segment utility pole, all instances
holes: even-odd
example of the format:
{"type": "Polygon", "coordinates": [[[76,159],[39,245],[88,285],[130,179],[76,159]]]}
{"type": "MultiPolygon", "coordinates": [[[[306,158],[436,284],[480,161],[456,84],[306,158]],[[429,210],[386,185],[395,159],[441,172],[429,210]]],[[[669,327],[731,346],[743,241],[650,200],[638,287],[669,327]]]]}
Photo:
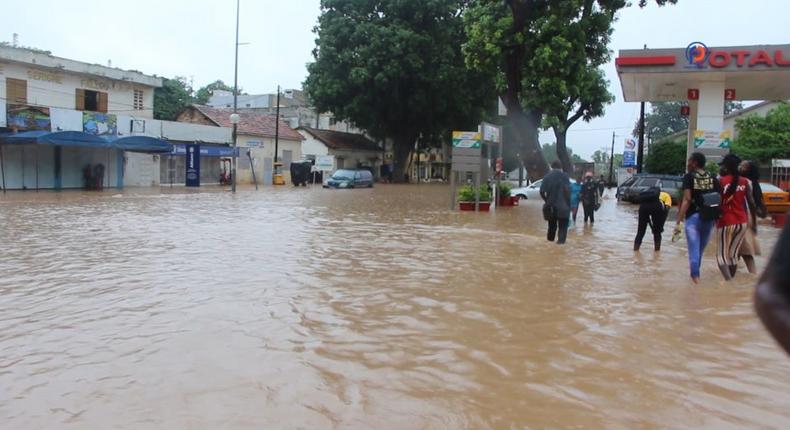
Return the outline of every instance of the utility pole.
{"type": "Polygon", "coordinates": [[[614,157],[615,135],[615,131],[613,131],[612,138],[611,153],[610,157],[609,176],[609,184],[611,185],[613,182],[613,161],[614,157]]]}
{"type": "Polygon", "coordinates": [[[239,38],[239,22],[240,0],[237,0],[236,28],[235,51],[234,74],[233,108],[233,125],[232,129],[233,149],[231,174],[232,176],[232,192],[236,193],[237,175],[237,137],[237,124],[238,120],[237,107],[238,81],[238,60],[239,38]]]}
{"type": "Polygon", "coordinates": [[[277,88],[276,105],[276,111],[275,134],[275,151],[274,156],[275,170],[276,172],[276,164],[278,160],[278,146],[279,134],[280,102],[280,87],[278,84],[277,88]]]}
{"type": "Polygon", "coordinates": [[[645,139],[645,102],[641,102],[640,105],[639,133],[638,143],[637,160],[637,173],[642,173],[643,165],[643,158],[645,139]]]}

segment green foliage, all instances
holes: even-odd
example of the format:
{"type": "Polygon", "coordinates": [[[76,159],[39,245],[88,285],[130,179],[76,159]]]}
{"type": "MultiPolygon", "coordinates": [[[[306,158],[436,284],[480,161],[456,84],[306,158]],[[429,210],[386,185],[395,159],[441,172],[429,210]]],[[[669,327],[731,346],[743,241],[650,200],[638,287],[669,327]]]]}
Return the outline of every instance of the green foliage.
{"type": "MultiPolygon", "coordinates": [[[[469,185],[465,185],[459,189],[457,196],[459,202],[475,202],[475,187],[469,185]]],[[[486,185],[482,185],[477,189],[479,193],[479,201],[484,202],[491,202],[491,194],[486,185]]]]}
{"type": "MultiPolygon", "coordinates": [[[[221,80],[217,80],[197,90],[195,94],[195,103],[203,105],[207,103],[215,91],[218,90],[228,91],[233,93],[233,87],[226,84],[221,80]]],[[[239,88],[238,94],[241,94],[241,88],[239,88]]]]}
{"type": "MultiPolygon", "coordinates": [[[[548,163],[558,160],[558,156],[556,147],[556,143],[548,143],[541,146],[545,158],[548,163]]],[[[568,152],[572,163],[584,163],[588,161],[578,155],[573,153],[572,149],[568,148],[568,152]]]]}
{"type": "MultiPolygon", "coordinates": [[[[604,148],[595,151],[592,156],[592,159],[595,164],[595,170],[601,174],[604,174],[608,178],[609,174],[611,149],[604,148]]],[[[615,169],[622,167],[623,159],[623,153],[614,153],[614,161],[611,166],[615,169]]]]}
{"type": "Polygon", "coordinates": [[[705,166],[705,171],[707,172],[714,177],[719,174],[720,168],[720,167],[716,162],[712,161],[707,161],[706,165],[705,166]]]}
{"type": "Polygon", "coordinates": [[[323,0],[316,32],[318,36],[313,54],[315,61],[309,65],[304,89],[319,111],[330,111],[339,119],[348,120],[377,137],[392,137],[395,144],[395,178],[403,177],[397,173],[403,168],[416,138],[422,134],[424,141],[440,141],[436,137],[451,129],[468,129],[478,123],[487,99],[493,107],[495,101],[490,82],[467,70],[459,47],[464,37],[461,12],[464,0],[323,0]]]}
{"type": "Polygon", "coordinates": [[[185,77],[176,77],[173,79],[164,78],[162,87],[154,89],[154,118],[162,120],[174,120],[179,112],[194,102],[193,91],[185,77]]]}
{"type": "Polygon", "coordinates": [[[670,140],[653,144],[645,160],[645,168],[648,173],[663,174],[680,175],[685,173],[687,145],[685,140],[670,140]]]}
{"type": "Polygon", "coordinates": [[[749,159],[761,162],[767,162],[775,158],[790,158],[790,104],[782,102],[764,117],[752,115],[736,120],[737,135],[732,150],[744,159],[749,159]]]}
{"type": "Polygon", "coordinates": [[[513,188],[511,183],[507,182],[500,182],[498,186],[498,195],[500,196],[507,197],[511,195],[512,188],[513,188]]]}

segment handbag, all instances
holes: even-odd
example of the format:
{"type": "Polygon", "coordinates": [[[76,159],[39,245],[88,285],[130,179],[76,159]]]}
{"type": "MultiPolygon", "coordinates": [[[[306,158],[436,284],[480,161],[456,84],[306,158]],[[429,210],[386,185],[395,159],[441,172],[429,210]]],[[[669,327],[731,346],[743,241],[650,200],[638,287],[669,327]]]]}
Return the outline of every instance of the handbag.
{"type": "Polygon", "coordinates": [[[553,220],[556,218],[555,207],[548,203],[544,203],[543,208],[542,208],[544,220],[549,221],[553,220]]]}

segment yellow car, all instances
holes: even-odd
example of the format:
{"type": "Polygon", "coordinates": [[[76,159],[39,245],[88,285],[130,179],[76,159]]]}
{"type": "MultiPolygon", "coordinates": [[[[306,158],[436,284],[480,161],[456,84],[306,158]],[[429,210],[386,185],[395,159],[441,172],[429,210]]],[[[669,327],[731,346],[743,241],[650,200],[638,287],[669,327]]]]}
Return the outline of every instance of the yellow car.
{"type": "Polygon", "coordinates": [[[790,193],[787,192],[770,183],[763,183],[759,183],[763,193],[763,201],[769,214],[776,213],[783,214],[790,211],[790,193]]]}

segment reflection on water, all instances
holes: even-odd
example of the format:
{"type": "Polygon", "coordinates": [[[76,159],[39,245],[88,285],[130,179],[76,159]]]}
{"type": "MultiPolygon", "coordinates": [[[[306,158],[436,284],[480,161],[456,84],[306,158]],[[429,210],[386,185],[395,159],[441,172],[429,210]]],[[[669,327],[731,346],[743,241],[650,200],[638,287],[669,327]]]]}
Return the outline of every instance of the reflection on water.
{"type": "MultiPolygon", "coordinates": [[[[284,189],[241,193],[172,191],[109,193],[12,193],[0,197],[0,418],[3,428],[306,428],[448,428],[785,428],[790,420],[790,364],[759,325],[749,300],[755,277],[745,274],[729,285],[721,281],[711,253],[704,260],[702,285],[695,288],[688,281],[684,245],[667,242],[659,256],[652,252],[648,237],[641,255],[631,252],[636,208],[605,201],[594,228],[573,227],[566,247],[545,242],[538,201],[490,214],[449,212],[446,186],[416,186],[379,186],[371,190],[284,189]]],[[[770,250],[777,232],[765,226],[760,232],[764,248],[770,250]]]]}

